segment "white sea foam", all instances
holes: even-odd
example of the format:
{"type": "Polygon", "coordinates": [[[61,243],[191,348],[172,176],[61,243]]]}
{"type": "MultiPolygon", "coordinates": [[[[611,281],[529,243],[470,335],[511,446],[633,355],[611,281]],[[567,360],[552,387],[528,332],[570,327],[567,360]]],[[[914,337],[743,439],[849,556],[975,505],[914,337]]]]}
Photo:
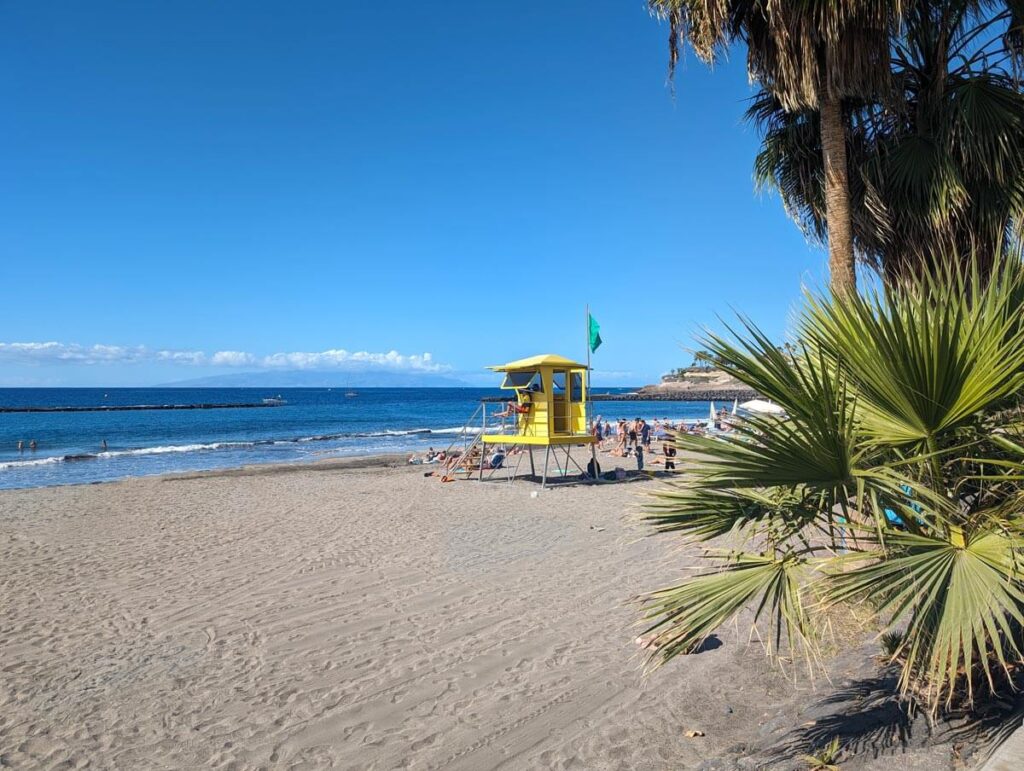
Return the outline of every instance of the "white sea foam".
{"type": "Polygon", "coordinates": [[[92,454],[77,454],[58,456],[52,456],[0,463],[0,470],[12,469],[58,463],[115,458],[130,456],[158,455],[172,453],[184,453],[256,446],[254,442],[219,442],[217,443],[159,446],[117,450],[110,450],[92,454]]]}
{"type": "Polygon", "coordinates": [[[65,459],[60,456],[54,456],[52,457],[39,458],[22,461],[15,461],[0,463],[0,470],[5,469],[10,469],[24,467],[30,467],[61,462],[65,459]]]}
{"type": "MultiPolygon", "coordinates": [[[[256,446],[254,442],[218,442],[214,443],[159,446],[99,452],[94,457],[102,459],[129,456],[152,455],[172,453],[182,453],[256,446]]],[[[64,456],[67,460],[75,459],[74,456],[64,456]]],[[[87,458],[92,456],[82,456],[87,458]]]]}
{"type": "MultiPolygon", "coordinates": [[[[474,434],[480,430],[480,426],[476,425],[472,426],[465,426],[434,429],[430,429],[430,433],[435,434],[460,434],[464,432],[468,434],[474,434]]],[[[487,426],[487,430],[492,431],[500,431],[503,427],[499,424],[497,425],[487,426]]]]}

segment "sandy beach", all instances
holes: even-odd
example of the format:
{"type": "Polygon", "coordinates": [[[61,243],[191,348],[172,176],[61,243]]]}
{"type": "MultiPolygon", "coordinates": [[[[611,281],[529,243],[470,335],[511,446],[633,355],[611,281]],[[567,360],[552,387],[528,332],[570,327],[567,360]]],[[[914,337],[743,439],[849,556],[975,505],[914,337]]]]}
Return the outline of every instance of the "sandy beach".
{"type": "MultiPolygon", "coordinates": [[[[0,551],[3,611],[0,621],[0,766],[19,768],[450,768],[713,769],[760,767],[751,754],[819,715],[834,686],[795,687],[740,630],[727,629],[701,654],[684,657],[644,680],[634,596],[680,576],[692,557],[663,538],[649,538],[635,519],[640,494],[658,482],[539,490],[530,483],[439,483],[415,467],[385,468],[381,461],[245,469],[181,477],[144,478],[109,484],[12,491],[0,493],[0,551]]],[[[832,667],[834,682],[873,674],[864,640],[854,640],[832,667]]],[[[947,767],[949,748],[922,748],[903,755],[901,767],[947,767]]],[[[892,757],[882,756],[856,768],[891,768],[892,757]]]]}

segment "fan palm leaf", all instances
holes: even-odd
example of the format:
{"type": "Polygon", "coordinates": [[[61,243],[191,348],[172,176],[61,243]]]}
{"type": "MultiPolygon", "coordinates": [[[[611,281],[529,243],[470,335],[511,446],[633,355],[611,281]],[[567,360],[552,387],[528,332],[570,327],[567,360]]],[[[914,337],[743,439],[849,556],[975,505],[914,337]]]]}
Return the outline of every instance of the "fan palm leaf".
{"type": "Polygon", "coordinates": [[[963,677],[970,694],[974,688],[973,670],[978,667],[993,688],[993,664],[1008,671],[1009,660],[1021,661],[1019,630],[1024,623],[1024,585],[1018,553],[1024,544],[1024,539],[998,530],[980,528],[971,533],[955,529],[951,540],[895,531],[886,539],[887,554],[877,554],[874,562],[834,576],[827,592],[831,602],[863,599],[871,602],[892,627],[907,627],[898,651],[906,658],[900,682],[904,690],[921,682],[933,700],[951,701],[954,688],[963,677]]]}
{"type": "MultiPolygon", "coordinates": [[[[1024,60],[1018,41],[1022,32],[1018,2],[925,1],[909,0],[903,3],[904,23],[893,32],[890,83],[886,91],[845,98],[849,192],[854,243],[860,262],[880,270],[889,282],[909,273],[933,268],[937,258],[972,254],[985,268],[1004,243],[1019,240],[1024,227],[1024,103],[1019,76],[1024,60]]],[[[754,163],[757,187],[778,192],[787,212],[809,236],[824,243],[828,232],[818,111],[813,105],[795,110],[766,88],[754,98],[747,116],[762,132],[762,147],[754,163]]]]}
{"type": "Polygon", "coordinates": [[[992,278],[988,290],[979,297],[971,298],[964,280],[950,272],[940,279],[926,277],[928,301],[889,304],[878,294],[854,297],[844,302],[820,302],[811,297],[800,320],[799,333],[835,356],[842,356],[848,377],[856,381],[861,429],[876,442],[893,445],[911,442],[932,442],[939,433],[951,431],[989,405],[1008,398],[1024,387],[1024,330],[1010,305],[1016,294],[1019,271],[1011,268],[992,278]]]}
{"type": "Polygon", "coordinates": [[[661,664],[680,654],[691,652],[726,622],[745,609],[752,607],[754,622],[766,621],[775,650],[779,650],[784,640],[788,645],[788,650],[813,656],[815,651],[814,629],[810,619],[805,595],[810,566],[807,560],[791,554],[779,557],[739,553],[711,553],[719,566],[717,571],[692,577],[678,584],[653,592],[645,598],[646,618],[657,620],[645,631],[652,648],[651,664],[661,664]]]}
{"type": "Polygon", "coordinates": [[[950,263],[971,265],[969,272],[951,269],[909,276],[889,295],[808,295],[797,321],[797,343],[780,350],[750,322],[741,321],[735,340],[708,332],[701,342],[722,368],[786,408],[786,417],[751,415],[737,421],[736,430],[715,438],[681,435],[672,440],[693,455],[674,482],[651,497],[644,518],[656,532],[700,543],[725,536],[735,541],[735,552],[711,552],[710,570],[648,596],[645,606],[660,663],[691,650],[723,623],[749,610],[773,629],[773,651],[800,649],[813,659],[818,628],[808,581],[826,604],[865,603],[884,627],[902,629],[897,655],[904,691],[922,697],[933,710],[960,698],[972,699],[979,682],[996,691],[1024,656],[1024,419],[1018,394],[1024,386],[1024,265],[1019,254],[996,261],[985,279],[979,266],[957,255],[950,263]]]}

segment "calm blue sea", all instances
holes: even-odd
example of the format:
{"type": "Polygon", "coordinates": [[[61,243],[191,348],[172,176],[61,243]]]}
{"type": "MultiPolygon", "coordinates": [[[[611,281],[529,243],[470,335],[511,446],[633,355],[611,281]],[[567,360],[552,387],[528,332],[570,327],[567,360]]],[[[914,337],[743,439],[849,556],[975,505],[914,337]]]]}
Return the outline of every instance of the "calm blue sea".
{"type": "MultiPolygon", "coordinates": [[[[446,447],[474,413],[482,396],[502,394],[497,389],[437,388],[357,389],[357,397],[347,397],[345,388],[262,389],[258,388],[171,389],[0,389],[0,406],[69,406],[210,403],[251,403],[279,395],[287,402],[284,406],[262,409],[56,413],[0,413],[0,489],[99,482],[142,475],[235,467],[257,463],[309,461],[325,458],[411,451],[446,447]],[[28,449],[32,439],[38,444],[35,452],[28,449]],[[17,451],[18,440],[24,441],[25,450],[17,451]]],[[[667,418],[672,420],[707,417],[710,408],[707,402],[596,402],[596,411],[612,422],[619,417],[667,418]]]]}

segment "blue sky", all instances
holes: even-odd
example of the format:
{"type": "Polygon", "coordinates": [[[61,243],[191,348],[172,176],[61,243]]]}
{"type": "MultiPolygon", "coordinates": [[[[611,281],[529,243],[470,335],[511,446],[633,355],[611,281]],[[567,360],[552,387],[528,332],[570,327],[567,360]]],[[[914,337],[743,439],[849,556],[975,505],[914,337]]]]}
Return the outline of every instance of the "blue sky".
{"type": "Polygon", "coordinates": [[[0,385],[142,385],[250,369],[360,366],[476,374],[485,365],[544,351],[583,356],[583,307],[589,302],[606,342],[593,358],[599,384],[640,384],[690,360],[684,351],[696,329],[738,308],[779,337],[804,283],[820,283],[827,262],[786,217],[777,198],[754,194],[751,172],[758,137],[741,119],[749,89],[741,56],[711,72],[689,54],[678,74],[675,100],[665,84],[666,28],[650,17],[642,0],[530,0],[512,5],[449,0],[443,3],[261,2],[250,0],[2,4],[0,11],[0,234],[0,385]]]}

